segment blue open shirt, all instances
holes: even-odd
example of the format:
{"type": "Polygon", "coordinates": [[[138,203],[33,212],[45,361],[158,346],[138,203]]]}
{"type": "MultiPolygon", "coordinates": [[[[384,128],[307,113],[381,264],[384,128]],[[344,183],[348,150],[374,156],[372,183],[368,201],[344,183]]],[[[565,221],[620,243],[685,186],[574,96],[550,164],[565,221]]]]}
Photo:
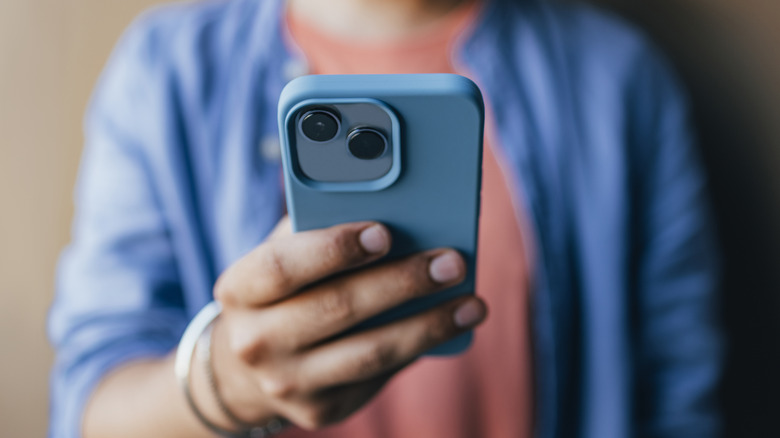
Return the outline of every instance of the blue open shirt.
{"type": "MultiPolygon", "coordinates": [[[[533,294],[537,430],[538,437],[713,437],[720,431],[713,398],[720,367],[720,340],[713,317],[717,261],[705,199],[704,183],[692,145],[686,104],[669,69],[646,40],[620,21],[583,6],[561,5],[541,0],[492,0],[457,51],[455,62],[483,88],[502,151],[530,217],[538,257],[533,294]]],[[[51,437],[79,437],[84,403],[100,378],[113,367],[136,358],[165,355],[174,349],[189,319],[212,298],[212,287],[219,273],[263,240],[284,211],[277,155],[276,102],[284,84],[305,67],[283,42],[282,0],[239,0],[165,6],[141,17],[122,38],[98,86],[86,120],[86,143],[77,192],[73,241],[62,257],[48,331],[58,353],[52,376],[51,437]]]]}

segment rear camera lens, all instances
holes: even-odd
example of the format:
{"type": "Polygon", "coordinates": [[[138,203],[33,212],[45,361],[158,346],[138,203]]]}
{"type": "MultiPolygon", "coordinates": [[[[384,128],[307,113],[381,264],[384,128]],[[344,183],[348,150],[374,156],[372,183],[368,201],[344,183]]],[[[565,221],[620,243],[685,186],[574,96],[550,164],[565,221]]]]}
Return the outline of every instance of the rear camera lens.
{"type": "Polygon", "coordinates": [[[322,110],[314,110],[305,113],[301,120],[300,124],[301,130],[306,137],[311,140],[317,142],[326,142],[332,140],[337,134],[339,130],[339,122],[336,116],[329,112],[322,110]]]}
{"type": "Polygon", "coordinates": [[[387,145],[387,141],[384,135],[377,131],[372,129],[359,128],[354,130],[349,136],[348,141],[348,148],[351,154],[357,158],[365,160],[369,160],[378,158],[385,152],[387,145]]]}

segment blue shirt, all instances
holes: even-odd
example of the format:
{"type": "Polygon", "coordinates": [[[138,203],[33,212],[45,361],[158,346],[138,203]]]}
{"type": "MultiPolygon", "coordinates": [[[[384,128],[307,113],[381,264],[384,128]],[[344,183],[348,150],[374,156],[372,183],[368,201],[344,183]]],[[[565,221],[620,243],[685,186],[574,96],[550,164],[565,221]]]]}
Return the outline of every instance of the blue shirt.
{"type": "MultiPolygon", "coordinates": [[[[717,254],[706,203],[705,185],[691,140],[687,104],[671,71],[646,39],[615,18],[580,5],[565,5],[539,0],[491,0],[455,55],[456,61],[483,89],[508,168],[514,173],[538,251],[533,296],[537,426],[538,437],[712,437],[720,432],[714,396],[720,369],[721,342],[715,320],[714,296],[717,283],[717,254]]],[[[99,380],[111,369],[132,359],[164,355],[174,349],[189,319],[212,298],[212,287],[220,272],[262,241],[283,213],[276,124],[276,104],[281,88],[306,66],[285,43],[282,1],[236,0],[166,6],[147,13],[132,26],[119,43],[97,87],[86,120],[86,142],[77,190],[73,239],[59,263],[56,298],[50,313],[49,334],[58,354],[52,374],[51,437],[79,437],[84,404],[99,380]]]]}

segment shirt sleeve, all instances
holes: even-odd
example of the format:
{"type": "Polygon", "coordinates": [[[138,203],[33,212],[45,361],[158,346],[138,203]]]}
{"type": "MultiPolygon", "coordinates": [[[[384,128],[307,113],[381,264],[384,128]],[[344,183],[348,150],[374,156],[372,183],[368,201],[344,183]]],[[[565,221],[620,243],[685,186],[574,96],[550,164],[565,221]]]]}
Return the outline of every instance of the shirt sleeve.
{"type": "Polygon", "coordinates": [[[638,171],[639,240],[638,297],[638,399],[639,437],[719,437],[720,423],[716,399],[722,360],[722,342],[718,318],[719,253],[706,191],[706,184],[692,133],[689,109],[682,89],[665,61],[651,50],[638,64],[633,91],[634,143],[641,145],[635,164],[638,171]]]}
{"type": "Polygon", "coordinates": [[[49,437],[74,438],[81,436],[81,424],[84,407],[92,391],[103,376],[117,366],[133,359],[165,355],[175,347],[187,321],[168,224],[155,189],[147,150],[162,121],[158,118],[167,94],[163,61],[154,56],[155,36],[143,20],[134,24],[121,40],[106,68],[93,97],[85,122],[85,145],[76,191],[76,209],[71,243],[61,256],[57,274],[55,300],[50,311],[48,333],[57,354],[51,377],[51,412],[49,437]]]}

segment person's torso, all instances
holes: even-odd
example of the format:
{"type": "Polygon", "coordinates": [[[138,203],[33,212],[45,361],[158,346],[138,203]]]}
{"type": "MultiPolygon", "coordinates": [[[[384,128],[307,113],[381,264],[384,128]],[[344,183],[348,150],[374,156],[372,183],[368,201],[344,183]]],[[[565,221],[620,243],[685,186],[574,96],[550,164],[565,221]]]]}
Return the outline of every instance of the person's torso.
{"type": "MultiPolygon", "coordinates": [[[[626,90],[645,42],[628,28],[588,9],[548,6],[546,2],[491,0],[454,57],[454,63],[475,80],[490,104],[488,130],[497,139],[490,144],[506,171],[508,190],[518,213],[526,212],[528,234],[521,236],[534,244],[532,322],[536,425],[541,437],[562,436],[585,417],[593,430],[610,430],[610,436],[625,436],[631,414],[631,365],[623,360],[629,340],[626,295],[630,243],[613,237],[630,234],[627,219],[630,157],[626,145],[626,90]],[[597,399],[614,407],[610,416],[582,414],[583,406],[597,399]],[[598,356],[581,354],[585,344],[604,353],[598,356]],[[580,318],[582,306],[588,306],[589,326],[580,318]],[[598,267],[583,266],[598,254],[598,267]],[[582,390],[586,385],[600,392],[582,390]]],[[[147,146],[155,156],[150,170],[158,185],[165,188],[163,207],[171,222],[184,225],[171,231],[188,313],[192,315],[211,299],[211,288],[219,273],[262,241],[285,211],[280,176],[276,104],[284,83],[308,70],[285,42],[286,31],[282,1],[243,1],[180,6],[155,17],[172,35],[164,45],[177,53],[166,60],[166,74],[179,80],[168,97],[175,116],[160,138],[177,139],[147,146]]]]}

